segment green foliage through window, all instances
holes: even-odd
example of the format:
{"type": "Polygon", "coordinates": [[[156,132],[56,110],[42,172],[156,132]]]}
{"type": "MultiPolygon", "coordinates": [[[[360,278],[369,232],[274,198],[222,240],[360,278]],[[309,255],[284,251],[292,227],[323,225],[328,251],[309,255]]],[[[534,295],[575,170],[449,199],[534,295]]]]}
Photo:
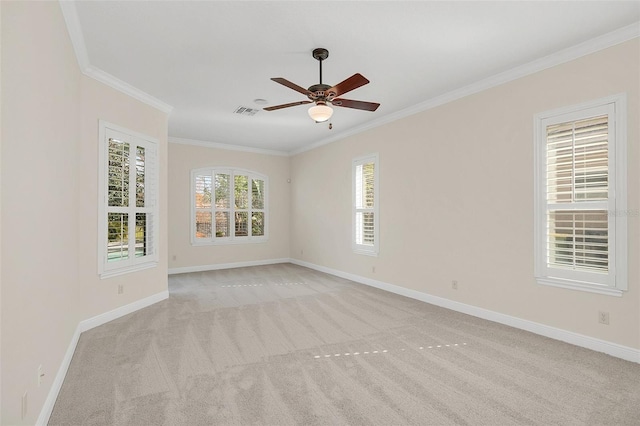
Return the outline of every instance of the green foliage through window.
{"type": "Polygon", "coordinates": [[[266,237],[266,180],[250,173],[228,170],[202,169],[193,172],[193,188],[195,196],[194,204],[195,220],[194,235],[195,241],[212,241],[218,239],[227,239],[261,237],[266,237]],[[212,189],[215,200],[211,203],[212,189]]]}

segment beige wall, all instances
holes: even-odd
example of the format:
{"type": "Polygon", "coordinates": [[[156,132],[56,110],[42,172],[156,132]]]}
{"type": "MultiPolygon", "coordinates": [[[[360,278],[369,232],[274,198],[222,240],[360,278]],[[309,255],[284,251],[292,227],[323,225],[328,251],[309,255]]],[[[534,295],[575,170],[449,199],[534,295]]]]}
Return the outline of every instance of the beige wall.
{"type": "Polygon", "coordinates": [[[637,39],[570,62],[292,157],[291,161],[292,213],[291,256],[297,259],[341,271],[362,276],[634,348],[640,348],[640,257],[638,215],[629,217],[629,290],[621,298],[537,285],[533,276],[533,117],[536,113],[624,92],[628,94],[628,209],[637,212],[640,207],[639,166],[639,41],[637,39]],[[380,253],[378,257],[356,255],[351,252],[351,159],[374,151],[380,154],[380,253]],[[603,326],[597,322],[599,310],[611,312],[610,326],[603,326]],[[459,290],[451,290],[451,280],[459,280],[459,290]]]}
{"type": "Polygon", "coordinates": [[[187,268],[234,263],[267,261],[289,257],[289,229],[290,185],[287,181],[289,177],[289,158],[281,156],[170,143],[169,148],[169,223],[169,268],[187,268]],[[211,166],[221,166],[246,169],[268,176],[269,184],[268,206],[269,210],[269,234],[268,241],[261,243],[239,244],[212,246],[192,246],[190,239],[190,174],[192,169],[211,166]]]}
{"type": "Polygon", "coordinates": [[[4,2],[0,4],[2,23],[2,155],[1,176],[2,230],[1,240],[2,264],[1,276],[2,306],[1,424],[34,424],[39,414],[79,322],[167,289],[166,264],[166,159],[167,119],[166,115],[88,78],[80,73],[58,2],[4,2]],[[97,274],[97,174],[98,118],[159,138],[161,161],[161,264],[158,268],[101,281],[97,274]],[[25,420],[21,420],[21,396],[28,391],[28,411],[25,420]],[[37,387],[37,367],[43,365],[45,375],[42,387],[37,387]],[[125,284],[125,293],[117,297],[117,283],[125,284]]]}
{"type": "MultiPolygon", "coordinates": [[[[0,249],[0,414],[2,411],[2,271],[1,264],[2,266],[1,246],[0,249]]],[[[2,170],[1,166],[2,160],[2,134],[1,130],[2,116],[2,108],[0,103],[0,189],[2,186],[2,170]]],[[[0,6],[0,63],[1,65],[2,51],[2,9],[0,6]]],[[[1,233],[2,217],[1,213],[2,211],[2,198],[0,195],[0,247],[2,235],[1,233]]],[[[2,69],[0,65],[0,99],[2,99],[2,69]]]]}
{"type": "Polygon", "coordinates": [[[2,328],[2,424],[33,424],[47,395],[51,379],[55,374],[80,318],[80,287],[77,274],[78,238],[78,195],[77,188],[80,139],[78,118],[80,111],[80,74],[57,3],[46,4],[2,2],[2,190],[2,328]],[[21,397],[26,390],[28,394],[29,411],[26,420],[21,421],[21,397]],[[47,374],[44,386],[37,388],[37,368],[41,363],[47,374]]]}
{"type": "Polygon", "coordinates": [[[81,178],[78,183],[81,201],[78,207],[79,211],[79,278],[85,302],[81,318],[86,319],[154,294],[167,290],[167,183],[167,134],[168,118],[166,114],[159,111],[110,88],[90,78],[83,76],[81,85],[82,93],[81,138],[83,142],[80,150],[79,171],[81,178]],[[152,137],[159,140],[160,186],[160,225],[159,266],[154,268],[101,280],[97,274],[98,268],[97,248],[98,244],[97,216],[98,202],[98,123],[100,119],[152,137]],[[118,285],[123,285],[124,294],[118,295],[118,285]]]}

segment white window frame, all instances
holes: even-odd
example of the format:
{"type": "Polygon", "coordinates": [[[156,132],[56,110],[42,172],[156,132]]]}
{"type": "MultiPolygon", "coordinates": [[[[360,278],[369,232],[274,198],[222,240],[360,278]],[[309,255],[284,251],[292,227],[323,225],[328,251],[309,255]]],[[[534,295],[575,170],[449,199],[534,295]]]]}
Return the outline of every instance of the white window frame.
{"type": "MultiPolygon", "coordinates": [[[[193,169],[190,174],[190,236],[191,244],[195,246],[236,244],[263,243],[268,241],[269,221],[269,210],[268,206],[269,190],[268,176],[249,170],[239,168],[221,167],[218,166],[193,169]],[[215,230],[215,200],[212,200],[212,238],[196,238],[196,210],[195,199],[196,197],[195,176],[209,173],[212,177],[212,185],[215,186],[215,174],[228,174],[230,177],[229,197],[230,209],[224,209],[229,211],[230,223],[230,231],[231,235],[228,237],[217,237],[215,230]],[[248,224],[248,236],[235,236],[235,225],[234,221],[235,203],[235,192],[234,188],[236,175],[248,176],[250,180],[256,179],[264,181],[264,209],[256,209],[264,212],[264,235],[258,236],[251,235],[252,230],[250,223],[248,224]]],[[[251,217],[251,213],[253,209],[250,201],[248,209],[239,209],[248,212],[249,222],[251,217]]],[[[251,199],[251,183],[249,183],[249,199],[251,199]]]]}
{"type": "MultiPolygon", "coordinates": [[[[103,279],[155,267],[159,264],[159,158],[158,153],[159,141],[151,137],[102,120],[99,120],[99,158],[98,173],[99,177],[98,202],[98,275],[103,279]],[[130,184],[129,207],[108,207],[108,177],[109,141],[110,137],[128,142],[135,152],[135,147],[145,147],[145,207],[136,207],[135,198],[136,184],[130,184]],[[128,259],[112,262],[107,262],[108,252],[107,248],[108,240],[108,213],[115,210],[128,214],[128,229],[135,229],[135,213],[144,213],[148,215],[147,230],[148,239],[147,252],[144,256],[135,257],[135,232],[129,232],[128,253],[128,259]]],[[[129,182],[135,182],[135,155],[131,155],[129,182]]]]}
{"type": "MultiPolygon", "coordinates": [[[[535,278],[539,284],[616,296],[621,296],[627,288],[627,166],[627,107],[626,94],[619,94],[606,98],[541,113],[534,116],[534,159],[535,163],[534,182],[534,234],[535,278]],[[609,261],[608,273],[562,270],[547,266],[547,212],[553,205],[547,201],[546,165],[546,130],[548,126],[561,123],[575,121],[604,114],[608,115],[609,128],[608,161],[608,182],[609,188],[608,213],[609,261]]],[[[575,210],[590,209],[589,201],[573,204],[582,204],[575,210]]]]}
{"type": "Polygon", "coordinates": [[[356,254],[360,254],[372,256],[377,256],[379,253],[380,232],[379,231],[379,178],[380,171],[379,162],[379,157],[378,153],[373,153],[353,159],[352,164],[352,233],[351,237],[353,250],[356,254]],[[356,204],[357,184],[357,167],[369,163],[374,163],[374,206],[372,209],[362,208],[358,208],[356,204]],[[364,244],[359,244],[357,241],[358,228],[357,219],[357,213],[371,211],[374,215],[374,245],[364,244]]]}

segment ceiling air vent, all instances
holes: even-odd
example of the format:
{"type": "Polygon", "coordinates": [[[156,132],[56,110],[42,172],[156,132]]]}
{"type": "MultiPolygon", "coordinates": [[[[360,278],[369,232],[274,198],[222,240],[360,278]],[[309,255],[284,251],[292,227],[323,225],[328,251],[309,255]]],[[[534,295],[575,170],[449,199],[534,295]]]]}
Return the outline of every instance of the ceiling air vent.
{"type": "Polygon", "coordinates": [[[239,106],[234,112],[234,113],[247,116],[252,116],[256,114],[259,110],[254,108],[239,106]]]}

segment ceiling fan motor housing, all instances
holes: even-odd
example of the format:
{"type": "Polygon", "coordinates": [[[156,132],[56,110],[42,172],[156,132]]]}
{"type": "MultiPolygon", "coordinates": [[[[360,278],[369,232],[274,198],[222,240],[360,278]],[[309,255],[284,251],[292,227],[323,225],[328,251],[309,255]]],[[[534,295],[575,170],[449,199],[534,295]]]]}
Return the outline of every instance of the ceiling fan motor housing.
{"type": "Polygon", "coordinates": [[[332,87],[332,86],[324,84],[315,84],[308,88],[309,92],[308,97],[311,100],[316,101],[320,100],[331,101],[335,97],[335,93],[326,91],[332,87]]]}

